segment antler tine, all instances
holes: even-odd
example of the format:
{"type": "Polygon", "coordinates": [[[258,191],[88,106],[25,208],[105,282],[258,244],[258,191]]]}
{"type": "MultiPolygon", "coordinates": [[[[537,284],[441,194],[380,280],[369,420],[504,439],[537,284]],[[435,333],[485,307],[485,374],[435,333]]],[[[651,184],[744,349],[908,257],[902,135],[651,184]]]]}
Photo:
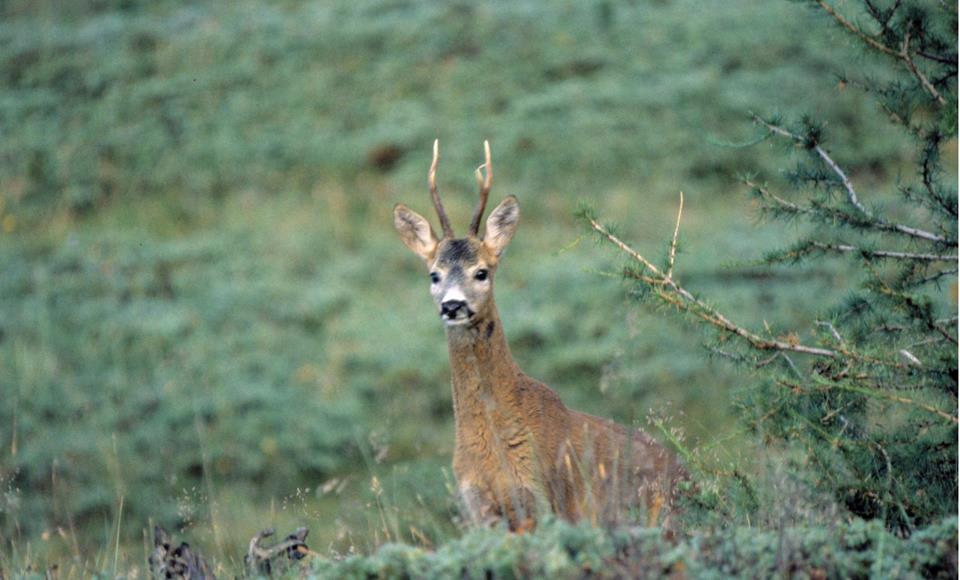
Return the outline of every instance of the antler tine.
{"type": "Polygon", "coordinates": [[[480,222],[482,218],[492,184],[492,165],[490,145],[488,140],[484,140],[485,163],[476,169],[475,174],[479,189],[479,200],[471,221],[470,228],[470,234],[476,236],[479,230],[480,222]],[[480,171],[485,168],[485,175],[480,171]]]}
{"type": "Polygon", "coordinates": [[[444,209],[437,190],[436,179],[436,173],[439,161],[439,139],[435,139],[433,146],[433,156],[428,175],[428,180],[431,197],[436,211],[440,220],[441,227],[445,238],[453,238],[454,234],[448,218],[444,209]]]}

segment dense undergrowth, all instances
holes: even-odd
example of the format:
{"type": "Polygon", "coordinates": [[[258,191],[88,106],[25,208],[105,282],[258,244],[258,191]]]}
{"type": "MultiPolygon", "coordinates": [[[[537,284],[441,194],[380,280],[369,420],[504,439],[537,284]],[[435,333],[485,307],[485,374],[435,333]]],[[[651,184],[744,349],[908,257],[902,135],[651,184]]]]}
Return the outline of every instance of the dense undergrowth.
{"type": "Polygon", "coordinates": [[[641,528],[606,531],[585,525],[576,526],[559,521],[548,522],[532,534],[515,535],[498,530],[475,530],[434,550],[398,544],[386,544],[370,557],[354,556],[341,559],[320,558],[309,563],[311,575],[318,578],[576,578],[649,578],[666,577],[721,578],[951,578],[956,576],[957,520],[954,516],[922,530],[905,540],[888,532],[880,522],[839,522],[830,527],[766,529],[744,528],[694,533],[676,543],[664,540],[658,529],[641,528]]]}

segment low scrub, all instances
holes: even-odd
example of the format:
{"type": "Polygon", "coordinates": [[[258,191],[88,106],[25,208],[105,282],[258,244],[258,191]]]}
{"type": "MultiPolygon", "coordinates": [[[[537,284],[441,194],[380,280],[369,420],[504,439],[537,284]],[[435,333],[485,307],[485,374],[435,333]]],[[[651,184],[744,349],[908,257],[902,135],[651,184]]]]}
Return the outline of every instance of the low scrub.
{"type": "Polygon", "coordinates": [[[956,577],[957,518],[952,516],[919,531],[906,540],[889,533],[880,522],[856,519],[829,527],[794,527],[772,530],[743,527],[697,532],[676,541],[665,540],[658,529],[627,528],[610,531],[558,521],[547,522],[531,534],[512,534],[486,529],[473,531],[434,550],[400,544],[385,544],[373,555],[341,558],[317,558],[311,562],[310,571],[318,578],[506,578],[535,577],[564,578],[626,578],[686,575],[692,578],[765,578],[783,576],[798,578],[924,578],[956,577]]]}

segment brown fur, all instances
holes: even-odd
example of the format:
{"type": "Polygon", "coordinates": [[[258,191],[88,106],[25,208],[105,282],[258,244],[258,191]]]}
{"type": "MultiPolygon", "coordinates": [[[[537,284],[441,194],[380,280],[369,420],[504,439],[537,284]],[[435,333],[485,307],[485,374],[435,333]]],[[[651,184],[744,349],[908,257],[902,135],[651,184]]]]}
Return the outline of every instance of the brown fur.
{"type": "Polygon", "coordinates": [[[568,409],[553,390],[523,373],[512,358],[495,306],[488,309],[489,322],[496,324],[489,338],[483,320],[472,326],[449,328],[447,334],[452,375],[456,438],[453,465],[468,516],[477,524],[505,518],[512,529],[522,529],[535,523],[537,516],[547,509],[571,521],[587,518],[596,523],[616,523],[632,508],[647,507],[648,523],[657,522],[659,506],[669,506],[675,482],[686,475],[675,457],[644,432],[627,429],[611,421],[568,409]]]}
{"type": "Polygon", "coordinates": [[[688,477],[676,457],[643,431],[628,429],[608,420],[568,409],[553,390],[522,372],[512,357],[493,298],[493,278],[501,253],[513,235],[519,215],[516,199],[508,198],[489,217],[484,241],[471,237],[458,240],[438,240],[423,217],[400,205],[395,210],[395,223],[405,244],[421,256],[438,279],[430,286],[438,308],[450,286],[456,286],[470,306],[471,316],[461,324],[448,324],[446,328],[452,377],[456,437],[453,464],[465,510],[472,523],[485,524],[505,520],[512,530],[530,529],[540,515],[549,511],[571,521],[587,519],[595,523],[611,524],[625,519],[635,509],[645,510],[647,525],[669,525],[668,517],[677,482],[688,477]],[[477,281],[473,274],[479,269],[489,269],[489,280],[477,281]]]}

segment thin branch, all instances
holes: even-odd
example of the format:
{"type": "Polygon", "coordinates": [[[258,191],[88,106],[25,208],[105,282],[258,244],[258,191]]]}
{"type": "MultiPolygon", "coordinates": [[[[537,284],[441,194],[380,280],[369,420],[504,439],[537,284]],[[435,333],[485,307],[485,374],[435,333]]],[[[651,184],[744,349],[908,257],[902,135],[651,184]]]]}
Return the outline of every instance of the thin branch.
{"type": "Polygon", "coordinates": [[[762,186],[746,178],[742,183],[755,190],[764,198],[772,199],[778,206],[790,212],[800,214],[810,214],[815,213],[813,209],[809,207],[803,207],[778,196],[762,186]]]}
{"type": "Polygon", "coordinates": [[[802,374],[789,356],[785,353],[781,351],[777,354],[785,360],[790,368],[798,378],[803,379],[804,375],[802,374]]]}
{"type": "MultiPolygon", "coordinates": [[[[834,172],[840,179],[846,191],[849,202],[866,217],[873,217],[867,208],[862,205],[854,188],[851,182],[845,173],[833,160],[819,144],[814,144],[813,149],[818,155],[834,172]]],[[[772,132],[789,138],[801,144],[805,143],[805,139],[801,136],[778,126],[769,123],[757,115],[754,115],[754,119],[763,125],[772,132]]]]}
{"type": "MultiPolygon", "coordinates": [[[[773,193],[764,187],[750,180],[744,180],[743,183],[760,194],[763,198],[771,200],[781,209],[787,212],[797,214],[820,216],[824,218],[830,218],[853,226],[883,231],[899,232],[903,233],[903,227],[878,220],[865,220],[859,219],[839,209],[825,206],[802,206],[787,200],[773,193]]],[[[877,253],[877,257],[897,257],[903,258],[914,257],[918,259],[951,258],[948,256],[936,256],[928,254],[905,254],[898,256],[896,252],[888,252],[882,251],[877,253]]],[[[852,251],[853,246],[844,247],[844,251],[852,251]]]]}
{"type": "Polygon", "coordinates": [[[909,50],[910,33],[908,29],[904,36],[900,57],[903,60],[907,67],[918,79],[927,92],[942,106],[946,106],[946,100],[936,89],[914,63],[910,55],[909,50]]]}
{"type": "Polygon", "coordinates": [[[843,347],[846,343],[846,342],[839,333],[832,323],[824,321],[816,321],[816,325],[826,327],[831,333],[835,340],[843,347]]]}
{"type": "Polygon", "coordinates": [[[926,91],[942,106],[946,105],[946,101],[913,62],[908,50],[909,44],[909,32],[905,35],[903,43],[899,51],[892,48],[870,36],[840,14],[824,0],[816,0],[818,4],[842,26],[859,38],[869,46],[885,54],[902,60],[910,72],[919,80],[926,91]]]}
{"type": "Polygon", "coordinates": [[[677,242],[684,202],[683,192],[681,190],[680,195],[680,199],[679,206],[675,228],[672,239],[669,256],[669,265],[666,277],[669,279],[673,279],[673,270],[675,261],[677,242]]]}
{"type": "Polygon", "coordinates": [[[832,251],[844,253],[855,252],[867,257],[898,259],[906,259],[924,261],[934,261],[955,262],[959,259],[957,255],[924,254],[894,251],[880,250],[869,250],[845,244],[826,244],[819,242],[811,241],[809,246],[826,251],[832,251]]]}
{"type": "Polygon", "coordinates": [[[809,346],[797,343],[766,339],[733,323],[718,311],[697,298],[662,272],[652,263],[609,231],[591,216],[589,222],[592,228],[651,272],[653,276],[639,275],[640,279],[650,285],[660,297],[682,310],[686,311],[723,330],[740,336],[758,350],[775,350],[788,351],[833,358],[839,358],[845,354],[834,350],[809,346]],[[669,292],[663,289],[669,288],[669,292]]]}
{"type": "Polygon", "coordinates": [[[890,296],[901,308],[905,308],[910,316],[924,321],[929,329],[937,332],[949,341],[956,345],[959,342],[949,332],[937,324],[935,320],[929,318],[923,314],[923,309],[910,294],[896,290],[886,283],[871,266],[867,264],[868,268],[872,273],[879,285],[878,290],[883,294],[890,296]]]}
{"type": "Polygon", "coordinates": [[[914,135],[919,135],[920,128],[909,124],[907,120],[891,107],[887,102],[887,98],[889,98],[889,89],[880,89],[855,79],[843,77],[842,82],[853,86],[863,91],[876,94],[875,103],[890,117],[893,122],[902,126],[914,135]]]}
{"type": "Polygon", "coordinates": [[[912,353],[905,348],[898,351],[901,356],[909,363],[919,367],[923,367],[923,363],[912,353]]]}
{"type": "Polygon", "coordinates": [[[769,199],[776,203],[779,208],[791,213],[819,216],[861,228],[865,228],[883,231],[906,233],[903,228],[912,230],[913,228],[891,224],[875,218],[859,218],[840,209],[821,205],[802,206],[784,199],[771,192],[762,186],[750,180],[744,180],[743,183],[757,192],[764,198],[769,199]]]}
{"type": "Polygon", "coordinates": [[[869,46],[885,54],[892,56],[899,56],[897,52],[874,38],[868,35],[836,11],[826,2],[822,0],[816,0],[822,9],[832,16],[839,24],[858,37],[869,46]]]}
{"type": "Polygon", "coordinates": [[[950,276],[957,275],[959,270],[955,267],[954,269],[944,270],[934,273],[921,279],[917,282],[918,285],[922,285],[927,283],[936,281],[941,278],[945,276],[950,276]]]}
{"type": "MultiPolygon", "coordinates": [[[[903,233],[910,236],[936,242],[945,242],[946,240],[943,236],[916,228],[899,224],[888,223],[882,219],[874,217],[861,203],[851,181],[846,174],[819,144],[814,144],[813,150],[834,172],[840,179],[847,193],[847,197],[850,203],[867,218],[876,222],[878,228],[903,233]]],[[[801,144],[806,142],[803,137],[783,128],[769,123],[754,113],[754,119],[772,132],[789,138],[801,144]]]]}
{"type": "Polygon", "coordinates": [[[947,56],[932,54],[918,49],[915,54],[924,58],[943,64],[951,65],[955,67],[957,66],[957,55],[949,55],[947,56]]]}
{"type": "MultiPolygon", "coordinates": [[[[905,397],[889,394],[882,391],[838,383],[831,383],[829,384],[822,384],[813,388],[828,389],[834,389],[858,393],[867,396],[880,399],[884,399],[917,407],[929,412],[937,415],[955,424],[960,424],[960,420],[956,417],[937,408],[905,397]]],[[[781,385],[797,392],[804,392],[806,389],[802,385],[782,380],[776,381],[781,385]]]]}
{"type": "Polygon", "coordinates": [[[881,26],[881,33],[889,31],[889,23],[892,17],[899,6],[901,0],[898,0],[894,6],[885,11],[877,8],[871,0],[863,0],[870,14],[881,26]]]}
{"type": "Polygon", "coordinates": [[[766,351],[787,351],[831,358],[837,360],[846,359],[863,363],[901,369],[908,368],[905,364],[864,355],[848,348],[833,349],[803,345],[794,337],[784,340],[768,339],[735,324],[714,308],[697,298],[671,278],[667,278],[665,274],[651,262],[608,230],[588,213],[583,216],[589,222],[592,228],[610,242],[642,265],[645,270],[638,272],[625,271],[626,275],[642,281],[663,301],[674,306],[682,312],[687,313],[723,330],[741,337],[757,350],[766,351]]]}

